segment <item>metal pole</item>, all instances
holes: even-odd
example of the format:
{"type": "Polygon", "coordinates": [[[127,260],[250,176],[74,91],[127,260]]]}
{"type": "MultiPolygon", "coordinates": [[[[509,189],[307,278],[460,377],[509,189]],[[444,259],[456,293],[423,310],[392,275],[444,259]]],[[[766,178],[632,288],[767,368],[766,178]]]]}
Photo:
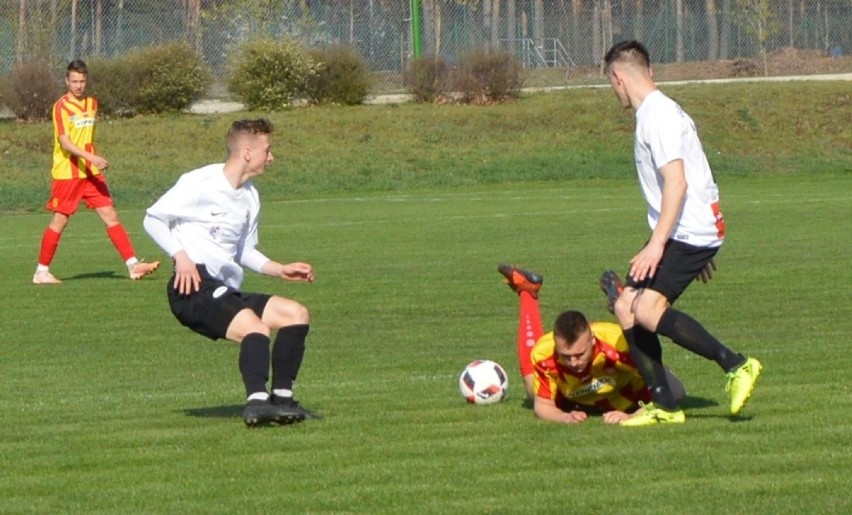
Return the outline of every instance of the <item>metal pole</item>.
{"type": "Polygon", "coordinates": [[[412,58],[417,59],[421,57],[421,22],[421,9],[420,0],[410,0],[411,29],[412,51],[412,58]]]}

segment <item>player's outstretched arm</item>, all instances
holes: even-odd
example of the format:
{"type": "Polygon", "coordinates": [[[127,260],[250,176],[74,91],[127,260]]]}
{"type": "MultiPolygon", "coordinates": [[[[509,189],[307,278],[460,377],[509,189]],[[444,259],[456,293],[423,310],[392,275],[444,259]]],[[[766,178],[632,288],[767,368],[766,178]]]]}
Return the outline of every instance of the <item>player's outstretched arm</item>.
{"type": "Polygon", "coordinates": [[[296,262],[285,264],[270,260],[262,267],[261,271],[263,274],[278,277],[285,280],[299,282],[314,282],[314,277],[312,267],[310,264],[302,262],[296,262]]]}

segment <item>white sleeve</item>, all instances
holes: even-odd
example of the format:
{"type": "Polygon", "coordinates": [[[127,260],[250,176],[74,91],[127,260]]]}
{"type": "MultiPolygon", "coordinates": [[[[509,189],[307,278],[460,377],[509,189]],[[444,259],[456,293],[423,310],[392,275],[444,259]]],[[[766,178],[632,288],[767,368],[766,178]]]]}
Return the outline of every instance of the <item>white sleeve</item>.
{"type": "Polygon", "coordinates": [[[143,223],[143,227],[152,239],[171,257],[172,257],[183,248],[178,240],[172,234],[168,223],[150,214],[146,214],[143,223]]]}
{"type": "Polygon", "coordinates": [[[248,229],[244,235],[238,251],[238,260],[240,264],[256,272],[261,273],[261,269],[270,259],[261,252],[255,248],[258,243],[258,231],[260,208],[258,191],[251,186],[251,192],[253,200],[253,206],[248,229]]]}
{"type": "Polygon", "coordinates": [[[262,267],[271,260],[254,247],[252,247],[243,249],[240,258],[240,264],[256,272],[261,273],[262,267]]]}
{"type": "Polygon", "coordinates": [[[146,211],[146,215],[143,221],[143,227],[157,244],[171,257],[183,248],[180,242],[171,232],[172,224],[176,221],[191,215],[197,207],[199,187],[186,173],[165,193],[152,205],[146,211]]]}

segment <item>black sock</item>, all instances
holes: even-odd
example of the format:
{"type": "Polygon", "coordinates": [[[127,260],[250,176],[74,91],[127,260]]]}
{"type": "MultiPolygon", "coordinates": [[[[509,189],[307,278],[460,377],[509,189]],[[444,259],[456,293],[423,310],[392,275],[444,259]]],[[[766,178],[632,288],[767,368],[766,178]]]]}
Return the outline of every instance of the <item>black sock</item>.
{"type": "Polygon", "coordinates": [[[306,324],[298,324],[284,327],[278,330],[272,349],[272,373],[273,377],[272,386],[273,390],[278,389],[286,389],[291,390],[301,365],[305,351],[305,342],[310,326],[306,324]]]}
{"type": "Polygon", "coordinates": [[[672,411],[677,409],[678,404],[669,386],[664,366],[662,364],[662,348],[658,336],[640,326],[635,326],[624,331],[625,338],[629,345],[630,355],[640,374],[651,392],[653,402],[662,408],[672,411]]]}
{"type": "Polygon", "coordinates": [[[716,362],[724,370],[728,372],[736,368],[744,362],[745,358],[739,354],[726,347],[713,336],[697,321],[688,315],[669,306],[664,312],[658,323],[657,329],[658,333],[669,338],[678,345],[705,358],[716,362]]]}
{"type": "Polygon", "coordinates": [[[268,379],[270,358],[269,347],[269,338],[263,334],[257,333],[250,333],[244,337],[240,344],[239,363],[239,367],[246,390],[247,397],[255,393],[263,392],[267,392],[266,385],[268,379]]]}

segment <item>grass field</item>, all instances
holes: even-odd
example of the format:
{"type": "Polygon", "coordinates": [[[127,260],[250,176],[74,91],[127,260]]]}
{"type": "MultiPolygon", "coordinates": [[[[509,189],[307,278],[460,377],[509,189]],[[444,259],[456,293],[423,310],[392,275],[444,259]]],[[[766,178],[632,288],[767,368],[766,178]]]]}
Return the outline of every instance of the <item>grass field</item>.
{"type": "MultiPolygon", "coordinates": [[[[2,335],[3,425],[0,429],[0,511],[7,513],[199,513],[214,512],[521,513],[849,513],[852,428],[850,322],[852,180],[847,174],[729,177],[720,181],[730,236],[719,257],[719,273],[709,285],[694,285],[680,303],[732,346],[761,359],[766,369],[743,418],[728,418],[723,374],[714,366],[667,343],[664,355],[689,388],[685,426],[629,429],[605,426],[598,418],[576,427],[538,422],[523,402],[514,353],[517,301],[494,269],[501,260],[526,265],[546,276],[540,305],[546,323],[566,307],[583,309],[592,319],[610,319],[595,281],[606,266],[621,270],[646,236],[642,202],[632,175],[625,178],[431,189],[424,192],[345,195],[294,200],[266,199],[260,245],[270,256],[313,262],[318,280],[312,285],[283,283],[249,273],[245,289],[275,292],[301,300],[312,310],[313,326],[296,396],[326,418],[293,426],[246,430],[241,420],[242,391],[233,344],[209,341],[182,328],[170,315],[163,293],[167,270],[135,284],[125,279],[123,267],[92,213],[81,213],[67,231],[52,270],[66,282],[55,288],[29,285],[45,213],[0,217],[0,251],[3,257],[2,335]],[[464,405],[457,389],[457,374],[469,360],[495,358],[510,371],[510,396],[504,404],[482,407],[464,405]]],[[[142,257],[161,257],[141,228],[141,209],[121,211],[142,257]]]]}
{"type": "MultiPolygon", "coordinates": [[[[632,177],[633,112],[621,108],[608,88],[567,90],[550,94],[531,95],[508,105],[474,106],[404,104],[345,108],[306,108],[277,113],[237,113],[225,115],[181,115],[143,116],[127,120],[105,120],[97,125],[97,149],[112,163],[107,174],[119,208],[148,206],[182,173],[206,163],[224,158],[223,136],[230,122],[237,117],[267,115],[277,125],[272,150],[277,159],[265,180],[265,198],[297,198],[380,191],[420,191],[512,182],[559,182],[571,179],[606,179],[632,177]]],[[[849,119],[852,91],[849,81],[692,85],[663,88],[694,117],[716,177],[840,173],[852,174],[852,126],[849,119]]],[[[0,211],[40,211],[48,191],[52,129],[50,123],[24,124],[0,120],[0,151],[5,171],[0,177],[0,211]]]]}

